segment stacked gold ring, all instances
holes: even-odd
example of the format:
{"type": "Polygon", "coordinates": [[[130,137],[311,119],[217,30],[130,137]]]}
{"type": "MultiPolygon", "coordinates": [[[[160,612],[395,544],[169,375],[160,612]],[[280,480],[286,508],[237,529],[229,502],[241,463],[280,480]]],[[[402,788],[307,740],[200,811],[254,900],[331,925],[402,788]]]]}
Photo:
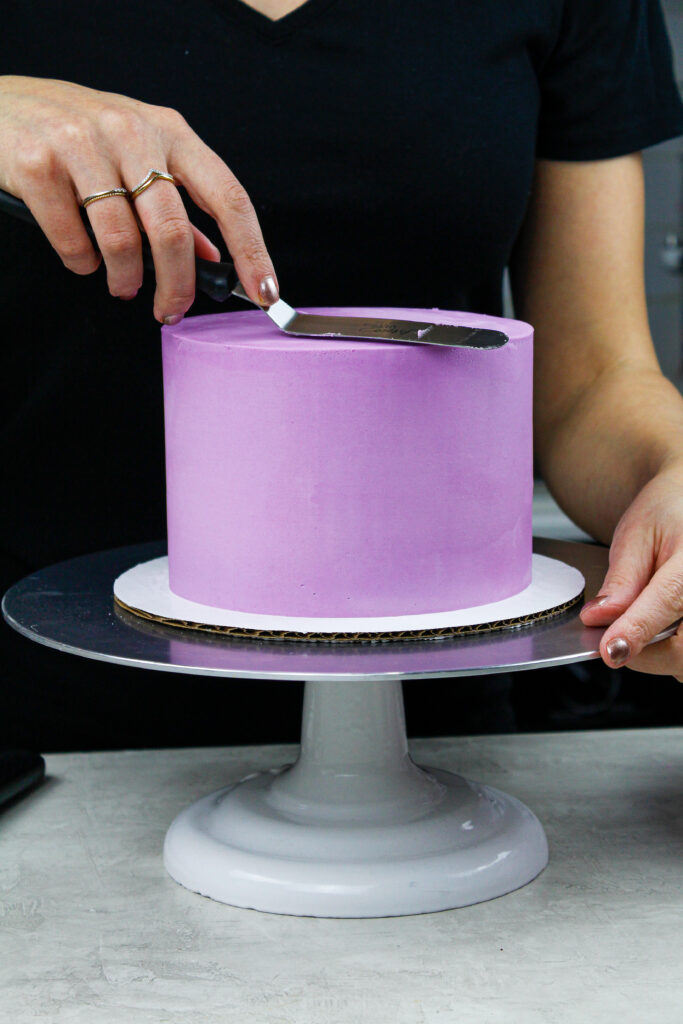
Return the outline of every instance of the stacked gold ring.
{"type": "Polygon", "coordinates": [[[171,174],[155,169],[150,169],[146,176],[140,182],[130,193],[130,198],[135,199],[159,179],[167,181],[175,185],[176,183],[174,178],[171,174]]]}
{"type": "Polygon", "coordinates": [[[85,208],[92,203],[99,200],[115,196],[120,196],[128,198],[129,194],[127,189],[122,187],[118,187],[92,194],[84,198],[81,202],[81,206],[85,208]]]}
{"type": "Polygon", "coordinates": [[[174,178],[171,174],[155,169],[151,169],[133,190],[129,190],[124,187],[116,187],[89,195],[81,200],[81,206],[84,208],[96,201],[107,198],[117,196],[124,197],[130,200],[134,200],[159,179],[167,181],[175,185],[176,183],[174,178]]]}

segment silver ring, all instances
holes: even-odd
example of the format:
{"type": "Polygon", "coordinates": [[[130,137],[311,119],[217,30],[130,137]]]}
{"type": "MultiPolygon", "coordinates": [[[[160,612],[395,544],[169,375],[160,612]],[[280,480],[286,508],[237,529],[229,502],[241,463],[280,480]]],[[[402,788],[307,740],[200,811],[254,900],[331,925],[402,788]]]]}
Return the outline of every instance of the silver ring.
{"type": "Polygon", "coordinates": [[[85,208],[92,203],[101,199],[116,196],[129,197],[129,193],[127,189],[122,187],[119,187],[95,193],[88,196],[81,200],[81,206],[85,208]]]}
{"type": "Polygon", "coordinates": [[[150,169],[144,178],[140,181],[138,185],[130,191],[131,199],[135,199],[155,182],[160,179],[168,181],[175,185],[176,183],[174,178],[171,174],[155,169],[150,169]]]}

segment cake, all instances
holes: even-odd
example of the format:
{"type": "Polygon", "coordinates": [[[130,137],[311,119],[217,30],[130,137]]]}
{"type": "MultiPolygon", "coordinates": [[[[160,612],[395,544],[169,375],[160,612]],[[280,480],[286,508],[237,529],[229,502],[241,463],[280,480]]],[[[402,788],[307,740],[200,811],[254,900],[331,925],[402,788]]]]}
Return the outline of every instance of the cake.
{"type": "Polygon", "coordinates": [[[523,591],[531,582],[532,436],[532,328],[520,321],[438,310],[316,309],[320,313],[389,317],[486,327],[504,331],[510,339],[500,350],[478,350],[352,340],[287,337],[259,310],[192,317],[162,329],[166,444],[169,584],[173,594],[200,604],[243,612],[306,617],[394,616],[453,610],[494,602],[523,591]]]}

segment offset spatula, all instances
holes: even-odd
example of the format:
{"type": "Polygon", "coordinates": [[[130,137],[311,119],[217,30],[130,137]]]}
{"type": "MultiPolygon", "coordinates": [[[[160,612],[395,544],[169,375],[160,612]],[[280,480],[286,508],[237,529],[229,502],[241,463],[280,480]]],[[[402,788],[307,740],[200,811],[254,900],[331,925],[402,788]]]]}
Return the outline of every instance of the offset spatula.
{"type": "MultiPolygon", "coordinates": [[[[416,321],[318,314],[298,312],[281,299],[276,304],[264,310],[273,322],[285,333],[293,335],[332,338],[356,338],[370,340],[479,349],[493,349],[502,347],[509,339],[505,333],[490,329],[416,321]]],[[[231,294],[250,301],[239,282],[231,294]]]]}
{"type": "MultiPolygon", "coordinates": [[[[333,338],[355,338],[382,341],[479,349],[493,349],[502,347],[510,339],[502,331],[456,325],[365,317],[352,317],[299,313],[281,299],[269,308],[252,303],[265,312],[281,331],[291,335],[333,338]]],[[[196,258],[196,287],[217,302],[226,301],[231,295],[252,302],[244,290],[231,263],[223,262],[217,263],[196,258]]],[[[0,211],[37,226],[37,222],[28,207],[19,199],[0,189],[0,211]]],[[[142,239],[144,267],[153,271],[154,265],[150,245],[144,234],[142,239]]],[[[84,227],[96,247],[97,242],[86,213],[82,211],[84,227]]]]}

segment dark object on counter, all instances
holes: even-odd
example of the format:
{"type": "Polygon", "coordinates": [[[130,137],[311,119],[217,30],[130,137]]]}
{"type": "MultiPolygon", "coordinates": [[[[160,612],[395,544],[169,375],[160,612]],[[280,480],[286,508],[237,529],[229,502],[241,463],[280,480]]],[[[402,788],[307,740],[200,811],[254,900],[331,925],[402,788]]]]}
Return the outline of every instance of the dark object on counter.
{"type": "Polygon", "coordinates": [[[45,762],[42,756],[28,751],[4,750],[0,752],[0,806],[33,788],[45,778],[45,762]]]}

